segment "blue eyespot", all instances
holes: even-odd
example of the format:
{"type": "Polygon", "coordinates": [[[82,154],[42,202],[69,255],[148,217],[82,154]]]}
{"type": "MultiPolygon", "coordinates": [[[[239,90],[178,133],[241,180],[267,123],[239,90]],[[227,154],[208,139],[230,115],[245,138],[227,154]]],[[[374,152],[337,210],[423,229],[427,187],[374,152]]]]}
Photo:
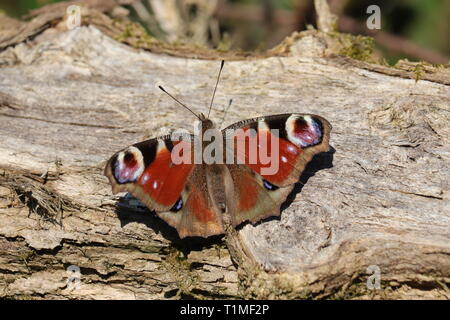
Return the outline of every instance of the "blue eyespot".
{"type": "Polygon", "coordinates": [[[263,184],[266,189],[269,190],[274,191],[272,190],[277,190],[279,187],[276,186],[267,181],[268,180],[263,179],[263,184]]]}
{"type": "Polygon", "coordinates": [[[173,212],[177,212],[182,209],[183,205],[183,202],[181,197],[180,197],[170,210],[171,211],[173,212]]]}

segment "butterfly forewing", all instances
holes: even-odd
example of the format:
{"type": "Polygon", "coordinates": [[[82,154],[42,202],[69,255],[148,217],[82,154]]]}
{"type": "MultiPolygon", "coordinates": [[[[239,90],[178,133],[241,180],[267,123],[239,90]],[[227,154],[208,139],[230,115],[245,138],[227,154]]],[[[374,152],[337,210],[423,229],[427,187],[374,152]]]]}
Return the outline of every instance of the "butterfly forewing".
{"type": "Polygon", "coordinates": [[[328,121],[319,116],[307,114],[282,114],[245,120],[231,125],[223,130],[226,140],[225,145],[233,146],[236,163],[244,163],[258,174],[262,175],[264,179],[277,186],[286,186],[297,182],[306,165],[314,155],[321,152],[328,151],[331,126],[328,121]],[[248,131],[254,132],[247,135],[248,131]],[[234,140],[233,145],[229,140],[234,140]]]}

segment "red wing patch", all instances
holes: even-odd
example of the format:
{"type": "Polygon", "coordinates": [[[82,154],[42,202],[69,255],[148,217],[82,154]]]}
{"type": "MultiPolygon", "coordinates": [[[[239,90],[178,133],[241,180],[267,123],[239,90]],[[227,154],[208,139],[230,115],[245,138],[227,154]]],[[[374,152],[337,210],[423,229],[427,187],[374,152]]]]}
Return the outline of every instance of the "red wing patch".
{"type": "MultiPolygon", "coordinates": [[[[171,157],[171,152],[166,148],[161,148],[157,153],[155,159],[144,170],[137,182],[137,184],[141,186],[145,193],[149,195],[157,203],[164,206],[171,206],[177,201],[184,187],[186,181],[193,168],[193,164],[173,164],[171,157]]],[[[188,143],[186,142],[178,142],[181,143],[188,143]]]]}
{"type": "Polygon", "coordinates": [[[258,186],[256,181],[254,177],[247,172],[243,172],[239,174],[234,176],[234,185],[236,189],[238,200],[237,207],[239,211],[247,211],[254,207],[258,200],[258,186]]]}
{"type": "Polygon", "coordinates": [[[305,148],[319,144],[322,140],[324,132],[324,125],[320,120],[310,116],[299,116],[291,115],[286,121],[285,129],[287,134],[287,138],[293,143],[300,147],[305,148]]]}
{"type": "Polygon", "coordinates": [[[281,139],[267,130],[258,130],[257,134],[246,133],[250,129],[246,128],[241,131],[237,131],[235,138],[235,154],[238,164],[245,164],[260,175],[266,180],[276,185],[280,184],[296,170],[294,165],[302,152],[301,148],[290,142],[285,139],[281,139]]]}
{"type": "Polygon", "coordinates": [[[205,194],[195,188],[192,189],[189,197],[187,201],[186,205],[189,211],[193,213],[198,221],[205,223],[215,221],[217,215],[210,209],[204,196],[205,194]]]}

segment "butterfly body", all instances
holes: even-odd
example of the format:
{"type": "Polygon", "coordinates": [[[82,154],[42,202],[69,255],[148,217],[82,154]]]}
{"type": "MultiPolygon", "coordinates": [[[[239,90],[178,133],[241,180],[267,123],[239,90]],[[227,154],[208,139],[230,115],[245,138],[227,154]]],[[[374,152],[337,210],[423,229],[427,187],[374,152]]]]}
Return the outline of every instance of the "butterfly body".
{"type": "Polygon", "coordinates": [[[331,126],[328,121],[319,116],[310,114],[283,114],[262,117],[240,121],[222,130],[218,130],[209,118],[199,114],[201,128],[196,136],[191,135],[182,139],[171,135],[160,137],[137,143],[118,152],[106,163],[105,174],[111,183],[113,192],[129,192],[142,201],[145,205],[178,231],[181,238],[188,236],[199,236],[204,237],[224,233],[227,223],[236,226],[245,221],[257,222],[265,217],[280,215],[280,207],[294,187],[306,165],[316,153],[328,151],[331,126]],[[185,159],[181,163],[175,156],[185,159]]]}

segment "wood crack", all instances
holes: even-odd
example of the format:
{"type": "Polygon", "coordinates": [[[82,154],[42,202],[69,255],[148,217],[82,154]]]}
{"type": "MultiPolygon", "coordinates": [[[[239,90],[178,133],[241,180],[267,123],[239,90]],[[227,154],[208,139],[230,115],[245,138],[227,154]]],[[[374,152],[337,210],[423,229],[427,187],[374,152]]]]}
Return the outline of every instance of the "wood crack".
{"type": "Polygon", "coordinates": [[[26,116],[16,115],[5,113],[0,113],[0,117],[1,116],[16,118],[25,119],[39,121],[50,123],[68,125],[86,127],[100,128],[115,129],[120,129],[124,128],[120,126],[108,125],[97,125],[86,123],[67,122],[63,121],[57,121],[48,119],[44,119],[30,116],[26,116]]]}

